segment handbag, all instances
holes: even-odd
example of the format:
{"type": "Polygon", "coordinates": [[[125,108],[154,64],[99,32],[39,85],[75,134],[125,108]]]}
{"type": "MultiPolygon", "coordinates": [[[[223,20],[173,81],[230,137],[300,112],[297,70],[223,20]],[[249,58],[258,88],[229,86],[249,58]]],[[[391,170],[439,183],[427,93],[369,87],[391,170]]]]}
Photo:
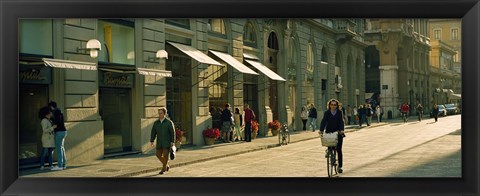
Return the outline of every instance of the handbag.
{"type": "Polygon", "coordinates": [[[170,148],[170,160],[174,160],[176,156],[176,147],[174,146],[170,148]]]}
{"type": "Polygon", "coordinates": [[[321,140],[322,146],[330,147],[335,146],[337,145],[338,141],[338,132],[334,132],[332,133],[325,133],[322,135],[321,136],[321,140]]]}

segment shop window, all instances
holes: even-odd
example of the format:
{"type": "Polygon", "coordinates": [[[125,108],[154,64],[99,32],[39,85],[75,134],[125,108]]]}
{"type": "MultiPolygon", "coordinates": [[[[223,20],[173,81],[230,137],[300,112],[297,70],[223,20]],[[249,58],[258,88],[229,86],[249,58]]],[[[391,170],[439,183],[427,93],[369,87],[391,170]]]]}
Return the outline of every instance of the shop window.
{"type": "Polygon", "coordinates": [[[187,29],[190,29],[190,20],[188,19],[166,19],[165,22],[167,24],[173,25],[179,27],[187,29]]]}
{"type": "Polygon", "coordinates": [[[102,44],[102,49],[99,53],[98,60],[103,64],[112,64],[135,65],[135,42],[134,23],[126,20],[98,20],[98,39],[102,44]]]}
{"type": "Polygon", "coordinates": [[[53,56],[53,23],[51,19],[19,19],[19,39],[20,53],[25,54],[29,54],[45,56],[53,56]]]}

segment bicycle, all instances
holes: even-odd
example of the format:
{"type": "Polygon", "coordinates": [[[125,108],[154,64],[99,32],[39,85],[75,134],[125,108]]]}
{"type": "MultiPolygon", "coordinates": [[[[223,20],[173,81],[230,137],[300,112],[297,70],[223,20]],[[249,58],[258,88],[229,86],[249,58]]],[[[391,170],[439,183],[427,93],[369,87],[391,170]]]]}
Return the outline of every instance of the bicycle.
{"type": "Polygon", "coordinates": [[[283,124],[280,129],[280,131],[278,135],[279,143],[280,147],[282,145],[288,145],[286,144],[290,143],[290,133],[289,133],[287,124],[283,124]]]}
{"type": "Polygon", "coordinates": [[[407,115],[407,113],[406,112],[402,112],[402,118],[405,124],[408,120],[407,115]]]}
{"type": "Polygon", "coordinates": [[[334,132],[332,133],[326,133],[324,134],[320,133],[321,137],[322,146],[326,146],[327,147],[326,151],[325,158],[327,158],[327,171],[328,177],[331,177],[338,174],[337,167],[336,159],[337,155],[336,146],[338,142],[338,132],[334,132]]]}

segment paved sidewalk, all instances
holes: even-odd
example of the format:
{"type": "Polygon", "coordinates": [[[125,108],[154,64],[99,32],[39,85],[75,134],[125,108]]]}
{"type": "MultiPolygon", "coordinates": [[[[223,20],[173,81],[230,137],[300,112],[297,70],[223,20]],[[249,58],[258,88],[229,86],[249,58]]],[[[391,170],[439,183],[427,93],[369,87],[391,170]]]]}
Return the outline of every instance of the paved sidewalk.
{"type": "MultiPolygon", "coordinates": [[[[66,170],[59,171],[41,170],[38,168],[32,169],[20,170],[20,177],[129,177],[161,170],[161,164],[152,151],[144,154],[129,155],[103,159],[84,164],[74,165],[69,165],[66,170]]],[[[197,146],[181,147],[177,153],[177,157],[174,161],[169,161],[170,168],[174,169],[176,167],[236,155],[275,147],[279,147],[278,140],[278,136],[268,136],[266,137],[258,137],[250,142],[220,143],[209,146],[197,146]]],[[[319,138],[318,129],[316,132],[308,131],[301,131],[291,132],[291,143],[300,142],[319,138]]],[[[358,125],[347,125],[345,131],[347,132],[368,130],[370,128],[385,125],[388,123],[400,122],[400,119],[392,119],[379,123],[373,122],[370,127],[364,126],[360,129],[358,125]]]]}

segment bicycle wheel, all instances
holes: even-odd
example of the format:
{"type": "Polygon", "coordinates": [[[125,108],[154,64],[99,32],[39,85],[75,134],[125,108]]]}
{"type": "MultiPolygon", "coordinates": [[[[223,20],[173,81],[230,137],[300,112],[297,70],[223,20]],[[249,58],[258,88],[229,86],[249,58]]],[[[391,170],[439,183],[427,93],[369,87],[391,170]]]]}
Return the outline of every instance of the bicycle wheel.
{"type": "Polygon", "coordinates": [[[287,144],[290,143],[290,134],[291,133],[287,132],[287,144]]]}
{"type": "Polygon", "coordinates": [[[331,165],[333,166],[332,169],[335,173],[335,175],[338,174],[337,171],[336,155],[336,149],[335,149],[333,150],[332,151],[332,156],[331,161],[332,159],[332,163],[331,165]]]}
{"type": "Polygon", "coordinates": [[[280,133],[278,135],[279,144],[281,147],[282,143],[282,137],[283,133],[281,130],[280,133]]]}
{"type": "Polygon", "coordinates": [[[327,157],[327,169],[328,177],[332,177],[333,175],[333,170],[332,159],[333,155],[332,157],[333,153],[331,147],[328,148],[327,157]]]}

